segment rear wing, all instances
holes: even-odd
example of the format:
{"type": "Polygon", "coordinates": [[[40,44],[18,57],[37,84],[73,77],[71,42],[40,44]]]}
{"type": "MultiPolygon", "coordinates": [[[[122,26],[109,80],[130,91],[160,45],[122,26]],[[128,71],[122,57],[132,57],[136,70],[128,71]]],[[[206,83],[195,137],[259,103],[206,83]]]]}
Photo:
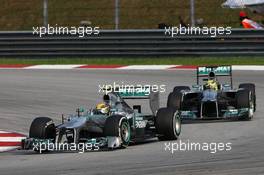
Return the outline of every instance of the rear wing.
{"type": "Polygon", "coordinates": [[[159,92],[153,92],[151,88],[152,87],[146,86],[140,86],[136,87],[126,86],[124,87],[119,87],[118,92],[119,96],[123,99],[149,99],[149,103],[151,111],[152,111],[153,115],[155,115],[157,111],[160,107],[159,96],[159,92]]]}
{"type": "Polygon", "coordinates": [[[138,87],[130,86],[126,86],[124,87],[120,87],[117,89],[116,90],[123,99],[147,99],[151,98],[149,96],[151,92],[151,88],[149,87],[138,87]]]}
{"type": "Polygon", "coordinates": [[[123,99],[149,99],[149,96],[151,92],[151,88],[149,87],[139,87],[131,85],[132,86],[121,86],[115,87],[109,86],[105,86],[102,88],[103,92],[105,92],[107,94],[111,92],[116,93],[123,99]]]}
{"type": "Polygon", "coordinates": [[[220,66],[198,66],[197,69],[197,84],[199,84],[199,81],[200,77],[208,77],[208,76],[210,72],[214,72],[216,76],[216,77],[225,76],[230,77],[230,83],[232,88],[233,88],[232,75],[232,66],[230,65],[222,65],[220,66]]]}

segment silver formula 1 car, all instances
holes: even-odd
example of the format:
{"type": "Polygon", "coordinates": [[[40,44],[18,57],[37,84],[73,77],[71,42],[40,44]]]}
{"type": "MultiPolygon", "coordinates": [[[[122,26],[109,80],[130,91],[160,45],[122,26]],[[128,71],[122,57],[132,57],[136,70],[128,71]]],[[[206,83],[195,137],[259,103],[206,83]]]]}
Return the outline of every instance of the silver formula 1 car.
{"type": "Polygon", "coordinates": [[[50,144],[48,143],[54,143],[55,145],[66,146],[62,144],[93,143],[96,147],[105,148],[116,148],[127,147],[132,142],[137,142],[156,137],[162,140],[170,140],[177,139],[181,131],[181,120],[174,110],[172,109],[163,108],[159,110],[159,93],[155,93],[148,89],[140,90],[137,88],[133,89],[127,89],[119,90],[119,92],[113,91],[104,95],[103,100],[106,102],[109,109],[106,113],[104,113],[96,108],[85,111],[79,108],[76,113],[69,116],[67,118],[63,117],[61,124],[57,125],[54,124],[53,120],[47,117],[38,117],[34,119],[30,127],[29,137],[22,141],[22,149],[34,149],[35,151],[39,151],[41,145],[48,149],[50,144]],[[141,105],[135,105],[131,108],[126,102],[125,99],[135,99],[139,100],[148,98],[152,114],[141,113],[141,105]]]}
{"type": "Polygon", "coordinates": [[[184,119],[233,119],[251,120],[256,109],[256,100],[255,85],[251,83],[244,83],[240,84],[238,88],[234,89],[232,81],[232,66],[205,66],[201,67],[197,67],[197,84],[192,86],[191,88],[188,86],[176,86],[173,91],[169,94],[167,102],[167,108],[173,108],[178,111],[181,118],[184,119]],[[214,89],[207,85],[207,83],[201,84],[199,79],[203,78],[202,80],[207,82],[210,78],[210,75],[212,75],[216,82],[214,89]],[[220,76],[222,80],[223,79],[227,79],[228,76],[228,82],[219,83],[220,76]]]}

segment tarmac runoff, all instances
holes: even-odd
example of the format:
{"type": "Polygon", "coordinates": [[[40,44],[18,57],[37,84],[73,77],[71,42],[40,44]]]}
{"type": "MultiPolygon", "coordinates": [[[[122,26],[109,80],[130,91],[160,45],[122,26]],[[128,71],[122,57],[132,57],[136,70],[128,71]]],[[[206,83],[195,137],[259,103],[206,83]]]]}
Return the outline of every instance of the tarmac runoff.
{"type": "MultiPolygon", "coordinates": [[[[179,140],[168,142],[172,144],[183,142],[204,143],[231,143],[231,151],[219,151],[213,154],[208,151],[174,151],[174,153],[165,149],[166,142],[160,142],[155,139],[142,144],[131,145],[126,149],[111,151],[91,152],[87,152],[83,154],[73,153],[61,153],[37,154],[32,151],[15,151],[0,153],[0,175],[20,174],[22,173],[29,174],[38,174],[42,175],[57,174],[77,175],[82,174],[170,174],[211,174],[221,175],[226,174],[264,174],[264,151],[263,146],[264,134],[263,130],[264,122],[263,114],[264,110],[262,103],[264,99],[264,86],[263,71],[246,71],[234,70],[233,75],[234,87],[238,87],[239,83],[251,82],[256,84],[257,104],[257,110],[252,121],[222,122],[199,123],[183,125],[182,132],[179,140]]],[[[121,82],[133,84],[166,84],[166,92],[161,95],[161,106],[165,106],[168,93],[172,91],[173,87],[177,85],[190,85],[195,83],[196,77],[196,72],[191,70],[163,71],[165,70],[115,70],[111,69],[101,70],[74,69],[68,70],[45,70],[1,69],[0,74],[1,87],[0,96],[0,116],[1,120],[0,125],[1,130],[15,131],[27,134],[32,120],[37,116],[48,116],[54,119],[57,124],[60,122],[62,113],[67,114],[75,112],[76,108],[81,106],[92,107],[97,103],[101,101],[102,95],[98,93],[98,84],[106,83],[121,82]]],[[[129,103],[142,103],[137,101],[133,101],[129,103]]],[[[148,108],[146,101],[145,106],[148,108]]]]}

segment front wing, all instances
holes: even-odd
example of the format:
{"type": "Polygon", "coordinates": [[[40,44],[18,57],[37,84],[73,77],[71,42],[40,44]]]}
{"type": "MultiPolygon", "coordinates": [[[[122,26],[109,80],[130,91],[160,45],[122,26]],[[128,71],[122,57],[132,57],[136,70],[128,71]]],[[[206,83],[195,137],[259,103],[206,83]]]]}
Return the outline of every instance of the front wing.
{"type": "Polygon", "coordinates": [[[201,118],[198,114],[198,111],[180,111],[180,115],[183,120],[201,120],[205,119],[209,120],[226,119],[237,119],[242,118],[247,115],[248,115],[249,112],[249,108],[240,108],[242,109],[238,109],[222,110],[220,111],[219,116],[211,117],[205,117],[201,116],[201,118]]]}

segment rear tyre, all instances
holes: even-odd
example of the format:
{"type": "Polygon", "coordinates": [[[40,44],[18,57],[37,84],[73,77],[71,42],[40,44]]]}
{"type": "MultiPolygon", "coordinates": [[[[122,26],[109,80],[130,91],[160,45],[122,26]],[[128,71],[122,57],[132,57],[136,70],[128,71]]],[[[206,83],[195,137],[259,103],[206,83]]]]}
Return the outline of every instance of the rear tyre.
{"type": "Polygon", "coordinates": [[[181,106],[182,97],[182,93],[180,92],[173,92],[169,94],[167,101],[167,107],[169,108],[173,108],[177,110],[179,110],[181,106]]]}
{"type": "Polygon", "coordinates": [[[251,91],[253,101],[254,107],[254,113],[256,110],[256,95],[255,88],[255,84],[251,83],[242,83],[244,84],[240,84],[239,87],[239,88],[243,88],[248,90],[251,91]]]}
{"type": "Polygon", "coordinates": [[[181,121],[180,116],[178,111],[172,108],[162,108],[158,110],[156,118],[156,128],[159,140],[176,140],[179,136],[181,132],[181,121]]]}
{"type": "Polygon", "coordinates": [[[53,120],[47,117],[36,117],[31,124],[30,128],[29,135],[30,138],[41,139],[53,139],[53,141],[55,141],[56,135],[56,128],[54,122],[53,124],[53,120]]]}
{"type": "Polygon", "coordinates": [[[124,117],[120,115],[114,115],[107,118],[106,121],[104,129],[104,135],[107,136],[111,136],[120,137],[122,142],[121,144],[121,148],[125,148],[129,145],[131,137],[131,131],[130,126],[128,120],[124,117]]]}
{"type": "Polygon", "coordinates": [[[246,108],[248,108],[249,109],[247,113],[243,116],[240,118],[243,120],[251,120],[253,118],[254,112],[254,103],[252,98],[251,91],[249,91],[245,89],[241,90],[240,90],[236,93],[237,109],[246,108]]]}

